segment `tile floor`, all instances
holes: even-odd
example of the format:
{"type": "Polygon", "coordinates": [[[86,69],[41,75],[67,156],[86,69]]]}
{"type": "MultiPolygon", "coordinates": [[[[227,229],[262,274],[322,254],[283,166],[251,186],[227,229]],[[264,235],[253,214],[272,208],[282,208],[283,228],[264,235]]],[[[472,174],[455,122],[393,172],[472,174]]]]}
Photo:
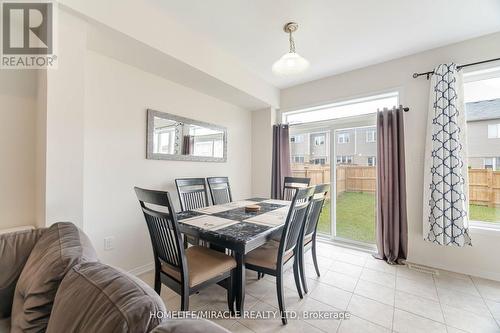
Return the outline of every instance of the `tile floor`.
{"type": "MultiPolygon", "coordinates": [[[[351,315],[350,319],[338,320],[313,320],[301,318],[289,321],[289,325],[283,326],[279,319],[222,319],[214,321],[233,332],[340,332],[423,332],[427,333],[440,332],[448,333],[463,332],[500,332],[500,282],[493,281],[440,270],[436,276],[411,270],[404,266],[391,266],[374,259],[367,253],[323,243],[318,243],[318,258],[322,275],[318,279],[313,268],[310,251],[306,255],[309,292],[301,301],[297,294],[291,270],[287,271],[285,287],[285,302],[287,310],[297,311],[299,315],[305,311],[348,311],[351,315]]],[[[278,311],[274,278],[269,276],[257,281],[255,272],[248,271],[245,310],[256,311],[278,311]]],[[[227,310],[225,290],[218,286],[212,286],[190,297],[190,310],[227,310]]],[[[179,297],[166,287],[162,285],[162,295],[168,310],[177,310],[181,307],[179,297]]],[[[146,273],[140,277],[152,286],[153,273],[146,273]]]]}

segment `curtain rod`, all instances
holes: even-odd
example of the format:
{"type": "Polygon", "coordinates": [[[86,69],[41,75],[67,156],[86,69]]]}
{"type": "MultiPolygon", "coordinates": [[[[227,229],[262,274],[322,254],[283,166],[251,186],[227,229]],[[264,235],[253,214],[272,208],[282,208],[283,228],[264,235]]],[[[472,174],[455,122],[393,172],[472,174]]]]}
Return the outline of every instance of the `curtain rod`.
{"type": "MultiPolygon", "coordinates": [[[[459,70],[465,67],[467,67],[481,64],[486,63],[497,61],[500,61],[500,58],[493,58],[495,59],[491,59],[477,62],[457,66],[458,71],[459,70]]],[[[427,72],[419,73],[415,73],[413,74],[413,78],[417,78],[425,75],[427,78],[427,80],[431,78],[429,77],[434,74],[434,71],[429,71],[427,72]]]]}

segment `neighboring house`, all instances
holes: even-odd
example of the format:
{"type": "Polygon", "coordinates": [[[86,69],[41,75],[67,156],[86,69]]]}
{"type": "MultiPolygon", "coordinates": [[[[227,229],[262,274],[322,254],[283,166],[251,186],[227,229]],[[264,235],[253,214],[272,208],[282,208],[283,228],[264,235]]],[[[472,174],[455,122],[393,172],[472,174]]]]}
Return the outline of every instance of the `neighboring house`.
{"type": "Polygon", "coordinates": [[[330,145],[330,136],[329,132],[323,132],[303,133],[294,134],[290,136],[290,146],[292,163],[307,163],[324,165],[330,163],[329,155],[330,145]]]}
{"type": "MultiPolygon", "coordinates": [[[[339,130],[335,132],[335,145],[336,155],[335,160],[337,164],[347,164],[371,166],[376,165],[376,130],[374,125],[369,127],[363,127],[339,130]]],[[[325,131],[313,132],[294,133],[290,137],[291,159],[292,163],[330,164],[330,132],[325,131]]]]}
{"type": "Polygon", "coordinates": [[[467,127],[468,159],[469,166],[473,168],[490,168],[496,170],[500,170],[500,99],[489,100],[469,103],[466,104],[467,127]]]}

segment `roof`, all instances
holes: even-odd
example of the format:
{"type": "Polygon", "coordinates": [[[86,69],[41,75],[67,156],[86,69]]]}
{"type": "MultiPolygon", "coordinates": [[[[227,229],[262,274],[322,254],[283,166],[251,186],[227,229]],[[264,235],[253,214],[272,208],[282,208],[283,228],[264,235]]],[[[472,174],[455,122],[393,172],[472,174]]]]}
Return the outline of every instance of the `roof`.
{"type": "Polygon", "coordinates": [[[474,102],[466,103],[466,109],[467,121],[477,121],[495,119],[500,119],[500,98],[496,99],[474,102]]]}

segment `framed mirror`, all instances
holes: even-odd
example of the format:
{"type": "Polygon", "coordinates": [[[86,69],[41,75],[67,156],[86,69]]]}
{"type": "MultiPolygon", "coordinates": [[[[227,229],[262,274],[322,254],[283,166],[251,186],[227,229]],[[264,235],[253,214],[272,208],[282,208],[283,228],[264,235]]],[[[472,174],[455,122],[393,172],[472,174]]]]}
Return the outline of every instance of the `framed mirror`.
{"type": "Polygon", "coordinates": [[[166,160],[176,160],[210,162],[227,162],[227,131],[225,127],[215,125],[175,115],[154,110],[148,108],[147,113],[147,159],[166,160]]]}

